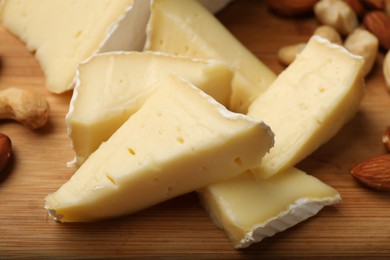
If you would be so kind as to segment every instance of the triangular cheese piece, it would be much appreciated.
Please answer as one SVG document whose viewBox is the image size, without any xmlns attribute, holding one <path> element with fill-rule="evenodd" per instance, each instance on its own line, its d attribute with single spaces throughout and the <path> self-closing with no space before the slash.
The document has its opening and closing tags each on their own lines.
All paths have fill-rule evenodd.
<svg viewBox="0 0 390 260">
<path fill-rule="evenodd" d="M 189 83 L 175 76 L 171 76 L 159 82 L 154 93 L 135 114 L 131 117 L 104 143 L 86 160 L 68 182 L 67 182 L 54 193 L 46 197 L 46 208 L 55 219 L 66 222 L 79 221 L 92 221 L 132 213 L 169 199 L 236 176 L 246 170 L 259 164 L 262 157 L 273 144 L 273 135 L 269 128 L 262 121 L 231 112 L 202 91 Z"/>
<path fill-rule="evenodd" d="M 276 76 L 271 70 L 267 67 L 252 53 L 229 32 L 218 20 L 215 16 L 195 0 L 152 0 L 150 19 L 148 23 L 145 50 L 160 51 L 169 53 L 201 58 L 222 60 L 232 65 L 236 70 L 233 82 L 232 96 L 229 109 L 237 112 L 246 113 L 249 105 L 260 94 L 272 83 Z"/>
<path fill-rule="evenodd" d="M 98 54 L 79 66 L 76 84 L 66 119 L 68 127 L 68 133 L 72 141 L 72 145 L 75 152 L 75 159 L 69 165 L 80 165 L 102 142 L 107 140 L 129 117 L 139 109 L 154 90 L 155 83 L 173 73 L 183 77 L 213 97 L 223 105 L 227 105 L 231 92 L 231 82 L 233 75 L 231 68 L 222 62 L 189 58 L 149 52 L 116 52 L 110 53 Z"/>
<path fill-rule="evenodd" d="M 61 0 L 2 0 L 1 17 L 2 23 L 4 27 L 25 42 L 29 50 L 34 51 L 44 73 L 46 77 L 46 88 L 53 93 L 62 93 L 72 88 L 75 78 L 76 69 L 79 63 L 100 51 L 119 50 L 139 50 L 144 43 L 145 37 L 145 29 L 149 14 L 149 1 L 141 0 Z"/>
<path fill-rule="evenodd" d="M 312 36 L 305 48 L 288 68 L 281 73 L 271 85 L 249 108 L 248 115 L 256 118 L 260 118 L 270 125 L 275 134 L 275 145 L 263 159 L 261 165 L 256 171 L 256 175 L 261 178 L 265 178 L 282 171 L 295 165 L 305 158 L 336 134 L 345 123 L 353 117 L 358 110 L 364 93 L 364 76 L 363 72 L 364 60 L 361 56 L 353 55 L 344 48 L 318 36 Z"/>
<path fill-rule="evenodd" d="M 340 196 L 337 191 L 314 177 L 306 174 L 295 168 L 291 168 L 267 179 L 256 180 L 251 172 L 246 172 L 225 182 L 218 183 L 199 190 L 199 194 L 203 205 L 211 216 L 217 226 L 224 230 L 235 248 L 244 248 L 254 243 L 259 242 L 264 239 L 293 226 L 317 214 L 324 206 L 336 204 L 341 200 Z"/>
</svg>

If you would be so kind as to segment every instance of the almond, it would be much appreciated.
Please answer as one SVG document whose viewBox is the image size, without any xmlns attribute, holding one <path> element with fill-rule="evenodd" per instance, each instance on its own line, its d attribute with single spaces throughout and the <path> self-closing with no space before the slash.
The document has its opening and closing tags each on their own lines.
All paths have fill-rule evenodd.
<svg viewBox="0 0 390 260">
<path fill-rule="evenodd" d="M 390 17 L 386 15 L 386 13 L 382 11 L 372 11 L 365 15 L 365 16 L 363 20 L 363 23 L 366 28 L 370 31 L 377 37 L 379 41 L 381 46 L 386 50 L 390 50 Z"/>
<path fill-rule="evenodd" d="M 367 186 L 377 190 L 390 191 L 390 154 L 383 154 L 385 155 L 376 156 L 363 161 L 351 169 L 351 175 L 359 181 Z"/>
<path fill-rule="evenodd" d="M 385 6 L 385 1 L 383 0 L 360 0 L 363 5 L 369 10 L 384 10 Z"/>
<path fill-rule="evenodd" d="M 318 0 L 267 0 L 267 4 L 268 8 L 276 14 L 283 16 L 291 17 L 294 16 L 299 16 L 311 13 L 313 9 L 314 6 Z"/>
<path fill-rule="evenodd" d="M 363 5 L 360 0 L 343 0 L 344 2 L 348 4 L 351 8 L 359 17 L 363 17 L 366 11 L 364 6 Z"/>
<path fill-rule="evenodd" d="M 10 159 L 12 151 L 12 144 L 10 139 L 7 135 L 0 133 L 0 173 L 2 172 L 7 165 Z"/>
<path fill-rule="evenodd" d="M 385 1 L 384 7 L 385 5 L 384 9 L 385 13 L 389 16 L 390 16 L 390 0 L 385 0 L 384 3 Z"/>
<path fill-rule="evenodd" d="M 390 90 L 390 51 L 387 51 L 383 60 L 382 71 L 385 82 L 385 86 Z"/>
</svg>

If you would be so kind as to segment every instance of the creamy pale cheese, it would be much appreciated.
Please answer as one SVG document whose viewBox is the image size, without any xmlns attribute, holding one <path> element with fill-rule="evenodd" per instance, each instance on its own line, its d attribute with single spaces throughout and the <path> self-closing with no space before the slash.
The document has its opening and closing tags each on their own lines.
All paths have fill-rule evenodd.
<svg viewBox="0 0 390 260">
<path fill-rule="evenodd" d="M 131 50 L 138 49 L 143 45 L 145 38 L 145 28 L 149 15 L 149 1 L 139 0 L 65 0 L 5 0 L 2 2 L 1 19 L 4 27 L 25 42 L 29 50 L 34 51 L 46 77 L 46 85 L 49 91 L 56 93 L 62 93 L 72 88 L 74 83 L 76 68 L 79 63 L 100 50 Z"/>
<path fill-rule="evenodd" d="M 233 80 L 233 85 L 231 101 L 229 107 L 233 111 L 245 113 L 250 103 L 261 93 L 265 90 L 276 77 L 274 73 L 268 68 L 253 54 L 244 46 L 206 9 L 196 1 L 190 0 L 152 0 L 150 19 L 147 26 L 147 37 L 145 46 L 145 50 L 151 50 L 202 58 L 210 58 L 224 61 L 232 65 L 236 70 L 235 76 Z"/>
<path fill-rule="evenodd" d="M 79 63 L 98 52 L 141 50 L 145 43 L 145 31 L 150 12 L 150 0 L 38 0 L 2 0 L 0 14 L 3 26 L 26 43 L 28 49 L 35 52 L 37 58 L 46 77 L 46 85 L 48 90 L 54 93 L 61 93 L 73 88 L 76 68 Z M 210 0 L 203 3 L 210 11 L 215 12 L 220 11 L 230 0 Z"/>
<path fill-rule="evenodd" d="M 217 226 L 224 230 L 230 239 L 235 248 L 244 248 L 267 237 L 271 236 L 293 226 L 298 223 L 314 215 L 325 206 L 334 204 L 340 202 L 340 196 L 337 191 L 313 177 L 295 168 L 291 168 L 267 179 L 257 180 L 250 171 L 224 182 L 215 184 L 202 189 L 198 192 L 203 205 L 209 213 Z"/>
<path fill-rule="evenodd" d="M 337 133 L 340 129 L 357 111 L 364 92 L 364 79 L 363 72 L 364 62 L 363 58 L 352 54 L 342 47 L 334 44 L 318 36 L 313 36 L 297 58 L 286 70 L 282 72 L 271 86 L 259 97 L 251 105 L 248 112 L 250 116 L 264 120 L 275 133 L 275 145 L 263 159 L 260 167 L 255 171 L 257 176 L 262 178 L 270 176 L 295 165 L 310 154 Z"/>
<path fill-rule="evenodd" d="M 138 111 L 131 117 L 104 143 L 87 159 L 69 180 L 55 192 L 46 197 L 46 208 L 56 220 L 65 222 L 84 221 L 91 221 L 133 213 L 179 195 L 237 176 L 242 172 L 259 164 L 262 157 L 273 145 L 273 134 L 263 122 L 240 114 L 232 113 L 201 90 L 176 76 L 171 76 L 157 83 L 156 90 Z"/>
<path fill-rule="evenodd" d="M 76 85 L 66 119 L 69 134 L 75 154 L 75 160 L 69 165 L 80 165 L 102 142 L 107 140 L 131 115 L 139 109 L 154 90 L 154 83 L 173 73 L 182 76 L 226 106 L 228 103 L 231 92 L 231 83 L 233 75 L 232 69 L 227 65 L 221 62 L 168 55 L 162 53 L 142 52 L 118 52 L 116 53 L 106 53 L 97 55 L 80 65 L 78 69 Z"/>
</svg>

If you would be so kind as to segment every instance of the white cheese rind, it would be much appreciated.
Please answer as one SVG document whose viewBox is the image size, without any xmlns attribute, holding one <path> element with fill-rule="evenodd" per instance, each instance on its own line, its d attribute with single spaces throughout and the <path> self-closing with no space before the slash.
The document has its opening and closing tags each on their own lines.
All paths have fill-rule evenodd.
<svg viewBox="0 0 390 260">
<path fill-rule="evenodd" d="M 72 142 L 72 146 L 75 152 L 75 159 L 67 166 L 79 166 L 102 142 L 107 140 L 132 114 L 136 112 L 153 92 L 154 83 L 171 74 L 177 74 L 188 80 L 224 105 L 228 104 L 231 91 L 231 83 L 234 71 L 227 64 L 217 61 L 196 59 L 153 52 L 111 52 L 96 55 L 80 65 L 77 72 L 77 81 L 66 118 L 68 129 L 68 134 Z"/>
<path fill-rule="evenodd" d="M 179 0 L 153 0 L 151 6 L 151 12 L 150 19 L 147 26 L 147 37 L 144 50 L 159 51 L 193 57 L 221 60 L 226 62 L 235 68 L 236 72 L 233 81 L 232 95 L 229 106 L 229 109 L 236 112 L 246 113 L 249 105 L 258 96 L 275 80 L 276 75 L 252 53 L 233 35 L 205 8 L 196 1 L 190 0 L 185 1 Z"/>
<path fill-rule="evenodd" d="M 202 189 L 198 191 L 202 204 L 210 215 L 216 226 L 224 230 L 235 248 L 244 248 L 254 243 L 259 242 L 264 239 L 293 226 L 318 213 L 324 206 L 331 205 L 338 203 L 341 199 L 337 191 L 313 177 L 295 168 L 290 168 L 284 172 L 265 180 L 256 180 L 250 172 L 246 172 L 239 176 L 225 182 L 214 184 Z"/>
<path fill-rule="evenodd" d="M 301 222 L 305 221 L 307 219 L 316 215 L 323 207 L 333 205 L 338 203 L 341 201 L 341 197 L 339 195 L 331 198 L 325 198 L 316 200 L 306 199 L 299 199 L 293 204 L 289 205 L 289 209 L 272 219 L 267 222 L 268 223 L 253 226 L 252 230 L 246 234 L 244 238 L 234 247 L 238 248 L 245 248 L 251 245 L 251 244 L 259 242 L 268 237 L 270 237 L 276 234 L 294 226 Z"/>
<path fill-rule="evenodd" d="M 249 108 L 248 115 L 261 119 L 268 123 L 275 133 L 275 145 L 263 159 L 261 166 L 256 171 L 256 175 L 260 178 L 266 178 L 295 165 L 310 154 L 336 134 L 341 128 L 346 123 L 355 115 L 359 108 L 364 92 L 364 76 L 363 72 L 364 64 L 363 58 L 352 54 L 339 45 L 333 44 L 319 36 L 313 36 L 294 62 L 282 72 L 266 91 L 253 102 Z"/>
<path fill-rule="evenodd" d="M 193 191 L 202 187 L 234 177 L 246 169 L 255 167 L 273 144 L 273 135 L 269 128 L 262 121 L 231 112 L 208 95 L 187 81 L 173 75 L 157 83 L 156 90 L 136 113 L 131 117 L 83 163 L 70 180 L 54 193 L 46 197 L 46 208 L 56 220 L 66 222 L 92 221 L 129 214 L 146 208 L 179 195 Z"/>
</svg>

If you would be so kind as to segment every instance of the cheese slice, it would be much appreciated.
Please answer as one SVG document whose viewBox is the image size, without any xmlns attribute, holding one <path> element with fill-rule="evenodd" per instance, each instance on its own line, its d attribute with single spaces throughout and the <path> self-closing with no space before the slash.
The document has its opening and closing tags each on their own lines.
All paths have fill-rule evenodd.
<svg viewBox="0 0 390 260">
<path fill-rule="evenodd" d="M 249 108 L 248 115 L 256 118 L 260 118 L 270 125 L 275 134 L 275 145 L 263 159 L 260 167 L 255 170 L 257 177 L 265 178 L 291 167 L 295 165 L 314 151 L 338 132 L 341 127 L 357 112 L 364 92 L 364 79 L 363 72 L 364 62 L 363 58 L 352 54 L 339 45 L 333 44 L 319 36 L 312 36 L 307 45 L 294 62 L 284 71 L 278 77 L 275 81 Z"/>
<path fill-rule="evenodd" d="M 93 153 L 67 182 L 55 192 L 46 197 L 46 208 L 56 220 L 65 222 L 84 221 L 91 221 L 133 213 L 163 201 L 217 182 L 223 181 L 238 175 L 245 170 L 258 165 L 262 157 L 273 144 L 273 134 L 264 123 L 241 114 L 232 113 L 201 90 L 176 76 L 169 76 L 168 78 L 157 83 L 156 90 L 138 111 L 131 117 L 104 143 Z"/>
<path fill-rule="evenodd" d="M 336 204 L 340 201 L 340 196 L 337 191 L 314 177 L 306 174 L 295 168 L 289 168 L 281 173 L 266 179 L 256 180 L 251 172 L 248 171 L 238 176 L 227 181 L 211 185 L 198 191 L 202 204 L 211 216 L 217 226 L 225 231 L 235 248 L 244 248 L 295 225 L 300 222 L 318 213 L 324 206 Z"/>
<path fill-rule="evenodd" d="M 276 75 L 242 44 L 204 7 L 194 0 L 152 0 L 150 19 L 147 26 L 147 37 L 144 49 L 201 58 L 208 58 L 222 60 L 232 65 L 236 70 L 233 82 L 232 96 L 229 109 L 237 112 L 246 113 L 249 104 L 273 82 Z"/>
<path fill-rule="evenodd" d="M 139 48 L 143 45 L 145 38 L 144 30 L 149 16 L 149 1 L 139 0 L 92 0 L 4 0 L 2 4 L 1 19 L 4 27 L 17 36 L 26 44 L 29 50 L 34 51 L 46 77 L 46 85 L 49 91 L 56 93 L 62 93 L 72 88 L 74 83 L 76 68 L 79 63 L 100 50 L 131 50 Z"/>
<path fill-rule="evenodd" d="M 232 69 L 227 65 L 221 62 L 168 55 L 162 53 L 142 52 L 116 52 L 110 53 L 98 54 L 79 66 L 76 84 L 66 119 L 68 131 L 75 154 L 75 160 L 68 165 L 80 165 L 102 142 L 107 140 L 131 115 L 139 109 L 154 90 L 155 83 L 173 73 L 182 76 L 226 106 L 228 103 L 231 92 L 231 82 L 233 75 Z"/>
</svg>

